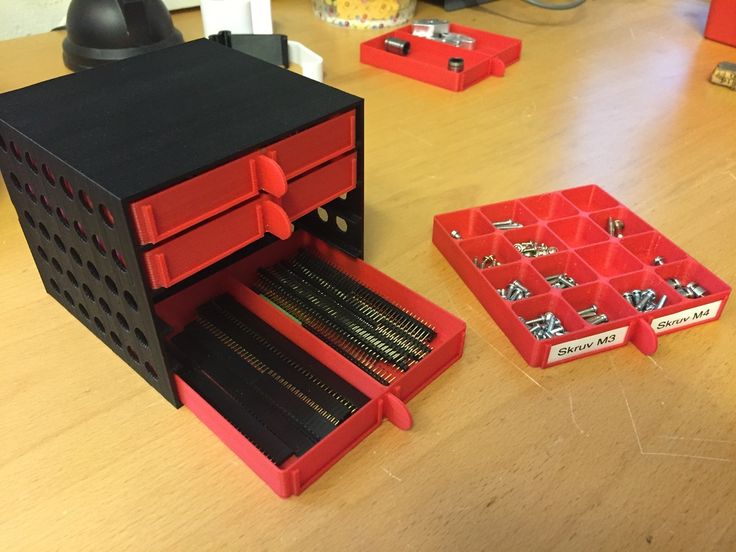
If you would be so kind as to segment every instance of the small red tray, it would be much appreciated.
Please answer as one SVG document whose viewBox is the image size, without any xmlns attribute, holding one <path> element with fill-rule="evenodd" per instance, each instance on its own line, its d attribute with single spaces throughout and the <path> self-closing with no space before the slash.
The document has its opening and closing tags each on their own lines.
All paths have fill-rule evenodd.
<svg viewBox="0 0 736 552">
<path fill-rule="evenodd" d="M 434 220 L 433 241 L 511 341 L 529 365 L 545 367 L 632 343 L 645 354 L 655 353 L 658 336 L 719 318 L 731 291 L 728 285 L 598 186 L 590 185 L 437 215 Z M 532 319 L 547 311 L 555 313 L 567 330 L 566 334 L 545 340 L 537 340 L 519 318 Z M 663 309 L 646 312 L 638 312 L 622 296 L 623 291 L 648 288 L 669 297 Z M 524 257 L 513 247 L 514 242 L 537 240 L 559 249 L 555 254 L 533 258 Z M 709 291 L 707 295 L 694 300 L 681 296 L 665 280 L 673 277 L 683 282 L 696 281 Z M 528 298 L 511 302 L 500 297 L 496 291 L 515 279 L 520 280 L 533 294 Z M 596 326 L 587 322 L 576 312 L 595 304 L 609 317 L 609 322 Z M 565 272 L 573 277 L 579 285 L 565 289 L 552 288 L 544 277 Z M 611 236 L 603 229 L 609 216 L 623 220 L 625 227 L 623 239 Z M 472 260 L 492 252 L 502 265 L 480 270 Z M 497 230 L 492 222 L 511 219 L 523 224 L 523 229 Z M 659 267 L 651 264 L 655 256 L 663 256 L 666 262 Z M 461 234 L 461 240 L 450 236 L 453 229 Z"/>
<path fill-rule="evenodd" d="M 274 242 L 248 257 L 156 304 L 156 313 L 177 333 L 195 317 L 196 307 L 225 292 L 363 393 L 371 400 L 300 457 L 292 457 L 280 466 L 275 465 L 216 410 L 179 376 L 174 378 L 181 401 L 281 497 L 300 493 L 382 423 L 385 418 L 401 429 L 409 429 L 412 425 L 412 417 L 405 403 L 419 392 L 462 356 L 465 331 L 465 323 L 359 259 L 352 258 L 303 231 L 296 231 L 290 240 Z M 387 386 L 380 384 L 314 335 L 305 329 L 291 317 L 252 290 L 250 286 L 257 278 L 257 268 L 269 266 L 294 255 L 302 248 L 308 248 L 343 271 L 435 328 L 438 336 L 431 342 L 432 352 Z"/>
<path fill-rule="evenodd" d="M 461 91 L 491 75 L 504 76 L 506 67 L 521 59 L 521 41 L 515 38 L 494 34 L 469 27 L 451 24 L 450 31 L 470 36 L 476 39 L 475 49 L 468 50 L 425 38 L 411 35 L 411 25 L 400 28 L 362 43 L 360 49 L 360 61 L 396 73 L 454 91 Z M 384 49 L 384 42 L 389 36 L 409 41 L 411 45 L 410 52 L 406 57 L 388 52 Z M 464 72 L 455 72 L 448 70 L 448 61 L 450 57 L 460 57 L 464 59 Z"/>
</svg>

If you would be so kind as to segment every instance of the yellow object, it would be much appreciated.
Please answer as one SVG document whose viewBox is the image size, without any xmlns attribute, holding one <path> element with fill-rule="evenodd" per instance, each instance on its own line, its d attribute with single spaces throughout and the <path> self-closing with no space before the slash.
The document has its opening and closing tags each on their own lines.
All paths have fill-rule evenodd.
<svg viewBox="0 0 736 552">
<path fill-rule="evenodd" d="M 416 0 L 313 0 L 314 12 L 323 20 L 340 26 L 367 29 L 377 29 L 404 24 L 413 17 L 416 7 Z"/>
</svg>

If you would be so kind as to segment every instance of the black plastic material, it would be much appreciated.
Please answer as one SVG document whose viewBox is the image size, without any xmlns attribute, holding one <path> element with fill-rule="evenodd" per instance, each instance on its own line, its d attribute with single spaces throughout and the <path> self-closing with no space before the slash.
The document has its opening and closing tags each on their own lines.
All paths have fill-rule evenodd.
<svg viewBox="0 0 736 552">
<path fill-rule="evenodd" d="M 72 0 L 67 13 L 67 36 L 63 43 L 63 55 L 66 66 L 75 71 L 83 70 L 182 43 L 182 34 L 174 27 L 168 10 L 162 0 Z"/>
<path fill-rule="evenodd" d="M 257 35 L 237 34 L 233 35 L 230 31 L 222 31 L 217 34 L 209 36 L 209 40 L 234 49 L 275 65 L 285 68 L 289 68 L 288 39 L 286 35 L 273 34 L 271 35 Z"/>
<path fill-rule="evenodd" d="M 141 258 L 143 249 L 133 238 L 130 203 L 349 110 L 356 111 L 357 188 L 323 207 L 330 217 L 323 221 L 316 210 L 295 221 L 296 226 L 357 257 L 363 257 L 363 103 L 361 99 L 203 39 L 0 95 L 0 169 L 46 290 L 173 404 L 179 403 L 172 381 L 174 365 L 163 340 L 167 330 L 153 311 L 155 301 L 198 280 L 203 274 L 195 274 L 169 290 L 152 291 Z M 268 235 L 201 272 L 208 274 L 223 268 L 277 239 Z M 350 224 L 344 232 L 335 223 L 338 217 Z"/>
</svg>

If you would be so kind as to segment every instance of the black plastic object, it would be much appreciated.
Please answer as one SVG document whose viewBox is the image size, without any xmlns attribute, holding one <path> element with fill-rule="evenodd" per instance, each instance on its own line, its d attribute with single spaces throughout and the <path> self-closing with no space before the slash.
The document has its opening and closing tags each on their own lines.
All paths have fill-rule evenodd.
<svg viewBox="0 0 736 552">
<path fill-rule="evenodd" d="M 363 103 L 359 98 L 204 39 L 55 79 L 0 95 L 0 168 L 46 291 L 174 405 L 179 402 L 172 380 L 175 363 L 166 352 L 165 327 L 154 310 L 155 303 L 278 239 L 268 235 L 168 289 L 151 290 L 142 258 L 145 247 L 135 241 L 129 204 L 310 128 L 346 111 L 356 111 L 357 185 L 353 191 L 322 206 L 330 220 L 324 223 L 316 209 L 295 221 L 295 226 L 357 257 L 363 256 Z M 342 232 L 334 222 L 338 216 L 349 223 L 349 230 Z"/>
<path fill-rule="evenodd" d="M 275 34 L 269 35 L 257 35 L 237 34 L 233 35 L 230 31 L 222 31 L 215 35 L 211 35 L 207 38 L 212 41 L 268 62 L 289 69 L 288 40 L 286 35 Z"/>
<path fill-rule="evenodd" d="M 173 25 L 169 12 L 162 0 L 72 0 L 67 13 L 67 36 L 63 43 L 63 55 L 65 65 L 75 71 L 86 69 L 182 43 L 182 35 Z"/>
</svg>

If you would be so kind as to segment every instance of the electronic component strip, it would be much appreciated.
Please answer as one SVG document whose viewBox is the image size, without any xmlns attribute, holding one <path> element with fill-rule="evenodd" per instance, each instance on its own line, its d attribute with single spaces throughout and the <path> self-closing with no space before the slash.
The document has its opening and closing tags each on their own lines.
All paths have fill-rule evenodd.
<svg viewBox="0 0 736 552">
<path fill-rule="evenodd" d="M 227 419 L 277 466 L 293 455 L 301 456 L 367 402 L 368 398 L 262 321 L 229 296 L 221 296 L 197 309 L 197 318 L 172 340 L 173 345 L 186 361 L 187 367 L 179 374 L 220 410 Z"/>
<path fill-rule="evenodd" d="M 259 271 L 259 279 L 254 289 L 300 322 L 303 326 L 383 385 L 389 385 L 396 377 L 396 371 L 404 372 L 431 352 L 429 344 L 436 336 L 436 331 L 426 323 L 382 297 L 341 271 L 306 251 L 302 252 L 292 259 Z"/>
</svg>

